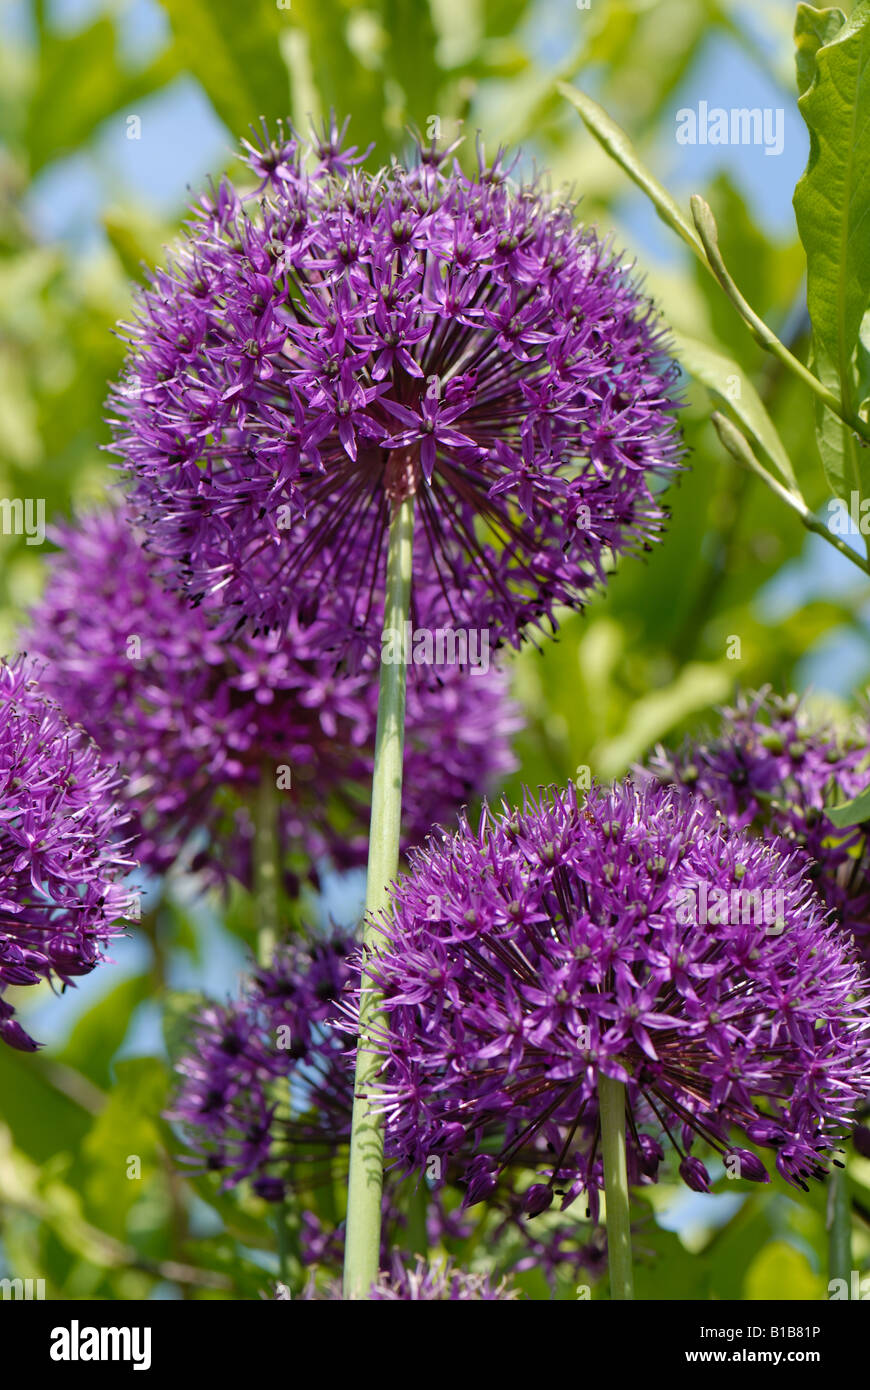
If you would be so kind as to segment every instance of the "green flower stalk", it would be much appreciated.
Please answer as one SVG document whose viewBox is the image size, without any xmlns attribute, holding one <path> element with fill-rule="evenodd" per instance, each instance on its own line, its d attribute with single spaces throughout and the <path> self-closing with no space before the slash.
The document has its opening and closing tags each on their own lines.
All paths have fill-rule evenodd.
<svg viewBox="0 0 870 1390">
<path fill-rule="evenodd" d="M 371 1044 L 373 1031 L 383 1022 L 376 991 L 366 990 L 361 999 L 350 1153 L 344 1282 L 346 1299 L 365 1298 L 378 1276 L 384 1148 L 382 1120 L 369 1104 L 368 1089 L 377 1072 L 379 1059 Z M 381 663 L 365 917 L 362 944 L 365 956 L 376 950 L 375 916 L 388 906 L 390 885 L 398 874 L 401 814 L 406 672 L 403 662 Z M 413 533 L 413 496 L 407 496 L 395 509 L 390 528 L 384 620 L 385 629 L 403 633 L 410 609 Z"/>
<path fill-rule="evenodd" d="M 624 1083 L 599 1073 L 598 1089 L 604 1171 L 604 1186 L 611 1296 L 615 1300 L 633 1300 L 634 1294 L 630 1224 L 630 1209 L 626 1149 L 626 1100 Z"/>
</svg>

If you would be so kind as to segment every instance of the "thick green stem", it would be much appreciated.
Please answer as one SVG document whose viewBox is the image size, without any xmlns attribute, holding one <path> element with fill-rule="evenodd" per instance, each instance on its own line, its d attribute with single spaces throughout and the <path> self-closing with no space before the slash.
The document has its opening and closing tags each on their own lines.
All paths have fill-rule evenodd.
<svg viewBox="0 0 870 1390">
<path fill-rule="evenodd" d="M 384 1021 L 377 994 L 370 984 L 362 991 L 351 1137 L 344 1277 L 345 1299 L 364 1299 L 378 1274 L 383 1174 L 383 1134 L 380 1116 L 370 1107 L 369 1090 L 378 1070 L 378 1059 L 371 1042 Z M 397 877 L 399 857 L 406 673 L 403 659 L 381 662 L 363 944 L 365 956 L 377 948 L 376 916 L 388 906 L 390 885 Z M 390 529 L 384 619 L 385 632 L 399 637 L 388 645 L 393 656 L 401 645 L 410 608 L 413 530 L 413 496 L 409 496 L 395 508 Z"/>
<path fill-rule="evenodd" d="M 840 1279 L 845 1281 L 847 1288 L 851 1288 L 852 1253 L 851 1238 L 851 1207 L 846 1170 L 834 1167 L 829 1179 L 827 1223 L 828 1235 L 828 1268 L 829 1280 Z"/>
<path fill-rule="evenodd" d="M 289 1266 L 288 1253 L 289 1243 L 288 1236 L 286 1203 L 282 1201 L 276 1214 L 276 1226 L 278 1245 L 279 1273 L 279 1279 L 282 1284 L 287 1284 Z"/>
<path fill-rule="evenodd" d="M 257 954 L 260 964 L 266 965 L 271 961 L 279 936 L 280 901 L 279 894 L 279 873 L 280 853 L 278 823 L 278 803 L 274 768 L 265 764 L 257 790 L 254 819 L 255 827 L 253 854 L 254 864 L 254 892 L 257 915 Z"/>
<path fill-rule="evenodd" d="M 270 966 L 280 937 L 280 868 L 279 801 L 275 778 L 276 770 L 271 764 L 263 764 L 257 790 L 254 811 L 253 871 L 256 916 L 256 954 L 261 966 Z M 279 1264 L 279 1278 L 282 1283 L 288 1282 L 291 1254 L 298 1256 L 297 1218 L 286 1200 L 276 1206 L 275 1217 Z M 268 1088 L 280 1111 L 284 1096 L 284 1086 L 273 1081 Z"/>
<path fill-rule="evenodd" d="M 627 1175 L 625 1089 L 624 1084 L 599 1073 L 598 1090 L 604 1169 L 607 1237 L 611 1292 L 612 1300 L 634 1300 L 631 1241 L 629 1191 Z"/>
</svg>

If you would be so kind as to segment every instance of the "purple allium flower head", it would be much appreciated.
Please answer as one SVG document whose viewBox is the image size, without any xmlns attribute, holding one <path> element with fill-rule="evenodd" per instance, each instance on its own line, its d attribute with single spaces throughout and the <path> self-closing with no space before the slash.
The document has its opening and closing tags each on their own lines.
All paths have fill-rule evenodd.
<svg viewBox="0 0 870 1390">
<path fill-rule="evenodd" d="M 870 962 L 870 870 L 864 826 L 837 830 L 824 808 L 857 795 L 870 781 L 866 732 L 856 727 L 840 731 L 811 714 L 796 696 L 777 697 L 767 689 L 742 696 L 734 708 L 720 710 L 721 723 L 713 737 L 686 741 L 676 753 L 658 746 L 645 767 L 662 783 L 679 783 L 711 801 L 734 826 L 750 828 L 772 842 L 780 837 L 796 847 L 819 894 L 846 930 L 853 933 L 866 964 Z"/>
<path fill-rule="evenodd" d="M 127 509 L 110 507 L 53 533 L 62 550 L 49 558 L 49 581 L 22 641 L 44 660 L 46 686 L 127 776 L 126 797 L 140 861 L 158 873 L 168 868 L 188 845 L 193 866 L 212 878 L 230 871 L 249 882 L 255 794 L 263 776 L 274 781 L 283 850 L 302 849 L 313 859 L 327 853 L 339 868 L 365 862 L 377 703 L 376 658 L 362 657 L 359 667 L 337 669 L 328 650 L 328 607 L 322 603 L 320 620 L 307 624 L 295 619 L 285 629 L 256 637 L 239 633 L 214 600 L 194 608 L 163 587 Z M 419 842 L 435 822 L 451 821 L 460 807 L 495 786 L 514 766 L 509 737 L 520 726 L 519 710 L 508 698 L 506 676 L 494 669 L 473 671 L 455 664 L 413 668 L 407 698 L 404 822 L 405 843 Z"/>
<path fill-rule="evenodd" d="M 312 1208 L 318 1189 L 335 1181 L 347 1163 L 353 1096 L 353 1038 L 327 1025 L 352 974 L 350 959 L 356 939 L 341 930 L 324 939 L 293 939 L 280 946 L 269 968 L 260 968 L 247 980 L 241 998 L 226 1004 L 206 1003 L 197 1015 L 185 1053 L 177 1065 L 178 1086 L 168 1117 L 179 1125 L 189 1152 L 183 1161 L 188 1168 L 218 1174 L 227 1190 L 248 1179 L 254 1191 L 267 1202 L 293 1199 L 300 1214 L 299 1241 L 304 1264 L 339 1268 L 343 1257 L 344 1223 L 326 1223 Z M 506 1215 L 495 1224 L 487 1242 L 491 1249 L 509 1237 L 514 1247 L 518 1236 L 528 1253 L 518 1268 L 541 1267 L 549 1279 L 563 1268 L 589 1264 L 580 1226 L 535 1231 L 534 1240 L 520 1216 L 522 1199 L 506 1180 L 501 1186 Z M 407 1209 L 413 1187 L 398 1170 L 387 1174 L 383 1203 L 382 1264 L 386 1267 L 395 1248 L 408 1246 Z M 445 1186 L 427 1194 L 428 1241 L 433 1247 L 467 1239 L 472 1233 L 460 1209 L 461 1191 Z"/>
<path fill-rule="evenodd" d="M 39 1046 L 15 1019 L 13 1006 L 2 997 L 7 988 L 34 985 L 46 980 L 71 985 L 98 965 L 105 942 L 122 930 L 118 920 L 133 909 L 132 897 L 119 880 L 132 865 L 117 844 L 123 820 L 118 799 L 118 774 L 101 762 L 96 748 L 78 728 L 72 728 L 38 684 L 35 664 L 22 658 L 0 665 L 0 1040 L 26 1052 Z"/>
<path fill-rule="evenodd" d="M 353 1041 L 326 1024 L 350 975 L 348 960 L 355 939 L 340 929 L 327 938 L 291 939 L 278 948 L 269 967 L 257 969 L 246 981 L 241 997 L 227 1004 L 207 1003 L 196 1016 L 189 1046 L 177 1066 L 179 1084 L 168 1118 L 178 1124 L 190 1152 L 182 1161 L 188 1168 L 219 1174 L 226 1190 L 248 1179 L 254 1192 L 269 1203 L 293 1199 L 300 1212 L 299 1244 L 303 1263 L 324 1268 L 342 1266 L 344 1221 L 330 1224 L 302 1204 L 315 1202 L 318 1190 L 335 1182 L 346 1168 L 353 1100 Z M 385 1265 L 406 1224 L 400 1184 L 394 1181 L 385 1187 L 383 1206 L 382 1261 Z M 431 1213 L 436 1244 L 449 1224 L 435 1199 Z"/>
<path fill-rule="evenodd" d="M 701 799 L 651 783 L 593 790 L 580 806 L 573 788 L 526 801 L 523 812 L 483 813 L 477 832 L 465 822 L 453 837 L 443 832 L 411 855 L 412 873 L 398 884 L 369 973 L 382 991 L 386 1022 L 375 1044 L 383 1059 L 374 1099 L 385 1115 L 389 1150 L 410 1169 L 441 1152 L 454 1181 L 462 1164 L 471 1202 L 489 1197 L 515 1155 L 538 1148 L 541 1178 L 569 1203 L 585 1188 L 595 1220 L 602 1178 L 596 1085 L 601 1072 L 627 1084 L 630 1181 L 654 1181 L 666 1138 L 677 1152 L 681 1174 L 694 1189 L 706 1186 L 706 1170 L 691 1150 L 697 1138 L 739 1160 L 732 1130 L 775 1150 L 778 1170 L 797 1186 L 823 1172 L 822 1163 L 870 1082 L 870 999 L 843 935 L 827 920 L 797 861 L 743 832 L 731 832 Z M 750 1180 L 764 1176 L 747 1162 L 740 1170 Z"/>
<path fill-rule="evenodd" d="M 290 611 L 326 599 L 353 634 L 378 643 L 387 529 L 392 509 L 410 492 L 416 495 L 415 614 L 424 625 L 433 584 L 441 591 L 454 624 L 517 644 L 524 628 L 551 619 L 556 605 L 581 606 L 605 573 L 605 557 L 646 546 L 658 536 L 664 516 L 654 488 L 679 466 L 674 368 L 654 313 L 628 266 L 539 184 L 516 184 L 501 157 L 470 176 L 423 146 L 408 167 L 396 162 L 371 176 L 340 148 L 342 133 L 332 128 L 315 149 L 313 171 L 305 171 L 302 144 L 293 134 L 246 147 L 256 191 L 245 195 L 226 182 L 199 202 L 180 248 L 140 295 L 134 323 L 123 326 L 129 349 L 124 378 L 113 393 L 115 447 L 133 478 L 136 502 L 153 542 L 194 596 L 217 592 L 258 623 L 282 624 Z"/>
<path fill-rule="evenodd" d="M 413 1264 L 395 1252 L 388 1270 L 384 1271 L 372 1286 L 367 1296 L 370 1301 L 479 1301 L 515 1300 L 521 1296 L 518 1289 L 512 1287 L 506 1278 L 497 1283 L 487 1274 L 465 1272 L 450 1259 L 428 1261 L 419 1256 Z M 340 1283 L 331 1280 L 324 1288 L 318 1288 L 313 1279 L 301 1297 L 310 1301 L 344 1301 Z"/>
<path fill-rule="evenodd" d="M 247 1177 L 265 1200 L 281 1201 L 291 1185 L 308 1193 L 329 1178 L 336 1149 L 349 1138 L 353 1091 L 352 1042 L 325 1025 L 349 976 L 348 959 L 352 939 L 342 930 L 322 939 L 292 939 L 278 949 L 270 966 L 255 969 L 240 998 L 227 1004 L 207 1003 L 196 1017 L 188 1050 L 178 1065 L 179 1086 L 168 1117 L 179 1124 L 198 1168 L 223 1174 L 223 1186 L 231 1188 Z"/>
</svg>

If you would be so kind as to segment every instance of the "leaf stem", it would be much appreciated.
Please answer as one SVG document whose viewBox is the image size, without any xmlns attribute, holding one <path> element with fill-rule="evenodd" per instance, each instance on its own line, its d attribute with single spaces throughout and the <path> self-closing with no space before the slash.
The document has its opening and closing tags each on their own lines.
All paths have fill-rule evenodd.
<svg viewBox="0 0 870 1390">
<path fill-rule="evenodd" d="M 820 401 L 850 428 L 865 439 L 870 439 L 870 425 L 857 416 L 802 363 L 791 352 L 746 301 L 727 269 L 718 242 L 718 229 L 711 209 L 703 198 L 695 193 L 690 200 L 694 223 L 703 246 L 707 261 L 722 289 L 744 320 L 757 343 L 771 353 L 809 389 L 818 397 Z"/>
<path fill-rule="evenodd" d="M 623 1083 L 599 1073 L 598 1088 L 604 1169 L 608 1255 L 612 1300 L 634 1300 L 630 1220 L 630 1204 L 627 1174 L 625 1088 Z"/>
<path fill-rule="evenodd" d="M 371 1106 L 367 1092 L 378 1070 L 378 1057 L 371 1043 L 384 1019 L 375 987 L 363 985 L 361 996 L 350 1153 L 344 1277 L 345 1299 L 365 1299 L 378 1274 L 383 1176 L 383 1130 L 380 1116 Z M 406 678 L 404 661 L 381 661 L 365 915 L 362 943 L 365 958 L 376 951 L 377 928 L 375 917 L 389 905 L 389 887 L 397 876 L 399 859 Z M 384 618 L 384 630 L 403 635 L 410 608 L 413 532 L 413 496 L 408 496 L 395 508 L 390 526 Z"/>
<path fill-rule="evenodd" d="M 642 161 L 627 134 L 602 107 L 585 93 L 567 83 L 558 82 L 557 89 L 576 109 L 590 132 L 606 152 L 645 194 L 653 204 L 662 220 L 685 241 L 702 262 L 706 264 L 703 248 L 696 233 L 676 201 L 664 186 L 651 174 Z"/>
<path fill-rule="evenodd" d="M 870 563 L 849 546 L 812 513 L 801 495 L 790 490 L 782 484 L 767 471 L 754 454 L 748 441 L 732 422 L 719 412 L 713 412 L 711 420 L 725 449 L 738 462 L 759 476 L 769 488 L 796 512 L 806 529 L 822 538 L 864 573 L 870 576 Z"/>
<path fill-rule="evenodd" d="M 726 268 L 718 244 L 718 232 L 710 206 L 697 194 L 691 198 L 694 229 L 675 199 L 645 166 L 628 135 L 603 108 L 585 93 L 564 82 L 558 82 L 556 90 L 574 105 L 590 132 L 606 152 L 651 201 L 662 219 L 690 248 L 708 272 L 715 278 L 742 318 L 759 344 L 774 355 L 834 414 L 865 441 L 870 441 L 870 424 L 857 415 L 799 361 L 755 312 L 744 298 Z"/>
</svg>

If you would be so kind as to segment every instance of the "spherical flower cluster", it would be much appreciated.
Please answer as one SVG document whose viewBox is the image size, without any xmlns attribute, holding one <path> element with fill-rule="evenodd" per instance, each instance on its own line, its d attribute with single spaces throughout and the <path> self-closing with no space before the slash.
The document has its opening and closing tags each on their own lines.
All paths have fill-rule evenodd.
<svg viewBox="0 0 870 1390">
<path fill-rule="evenodd" d="M 866 732 L 856 727 L 840 731 L 813 715 L 793 696 L 778 698 L 767 689 L 742 696 L 735 708 L 720 710 L 721 722 L 714 736 L 700 740 L 687 740 L 677 752 L 658 747 L 648 761 L 647 770 L 663 783 L 678 783 L 709 799 L 734 826 L 751 828 L 769 840 L 782 837 L 799 851 L 808 877 L 842 926 L 854 935 L 865 962 L 870 963 L 870 875 L 865 828 L 837 829 L 824 809 L 859 794 L 870 781 Z"/>
<path fill-rule="evenodd" d="M 180 1126 L 188 1151 L 183 1160 L 185 1167 L 221 1175 L 224 1189 L 248 1179 L 257 1194 L 271 1203 L 294 1197 L 300 1212 L 299 1239 L 303 1262 L 324 1269 L 340 1267 L 343 1255 L 344 1223 L 327 1223 L 312 1208 L 319 1188 L 335 1181 L 346 1167 L 353 1098 L 353 1039 L 328 1024 L 351 977 L 355 938 L 340 930 L 328 937 L 290 940 L 278 949 L 269 967 L 258 969 L 248 981 L 240 998 L 227 1004 L 207 1003 L 197 1014 L 187 1049 L 177 1068 L 178 1086 L 168 1117 Z M 487 1241 L 492 1249 L 504 1239 L 522 1243 L 517 1269 L 537 1267 L 552 1281 L 565 1268 L 599 1269 L 602 1250 L 578 1224 L 530 1233 L 515 1179 L 529 1180 L 516 1166 L 501 1183 L 501 1204 Z M 427 1239 L 431 1247 L 468 1239 L 473 1231 L 459 1210 L 460 1190 L 445 1187 L 426 1196 Z M 407 1245 L 407 1209 L 414 1185 L 397 1172 L 387 1175 L 383 1205 L 382 1264 L 386 1267 L 397 1245 Z"/>
<path fill-rule="evenodd" d="M 521 1294 L 505 1279 L 496 1283 L 488 1275 L 464 1272 L 450 1259 L 428 1262 L 420 1256 L 412 1266 L 397 1253 L 392 1258 L 389 1270 L 383 1272 L 371 1287 L 368 1297 L 369 1301 L 479 1301 L 516 1300 Z M 312 1279 L 302 1296 L 309 1301 L 344 1301 L 341 1285 L 333 1280 L 321 1290 Z"/>
<path fill-rule="evenodd" d="M 349 1137 L 353 1092 L 352 1041 L 325 1025 L 349 976 L 348 957 L 353 940 L 342 930 L 322 939 L 292 940 L 279 948 L 269 966 L 256 969 L 240 998 L 227 1004 L 207 1003 L 196 1017 L 188 1050 L 178 1065 L 179 1086 L 168 1118 L 179 1123 L 192 1156 L 186 1161 L 201 1170 L 222 1173 L 225 1188 L 251 1178 L 253 1189 L 267 1201 L 281 1202 L 291 1189 L 309 1193 L 331 1177 L 335 1152 Z"/>
<path fill-rule="evenodd" d="M 48 585 L 21 640 L 45 662 L 44 681 L 72 719 L 79 721 L 126 777 L 126 798 L 139 861 L 161 874 L 188 848 L 187 859 L 208 878 L 231 872 L 249 882 L 256 790 L 264 778 L 271 780 L 284 853 L 301 847 L 313 861 L 326 853 L 339 868 L 365 862 L 377 703 L 376 657 L 364 658 L 357 669 L 336 669 L 329 650 L 328 611 L 321 605 L 321 618 L 257 637 L 240 634 L 215 600 L 195 608 L 164 588 L 126 508 L 114 506 L 56 530 L 53 536 L 62 549 L 51 557 Z M 502 673 L 453 665 L 413 666 L 407 695 L 404 824 L 405 843 L 420 841 L 434 823 L 452 820 L 460 806 L 496 785 L 514 767 L 509 738 L 521 722 Z"/>
<path fill-rule="evenodd" d="M 501 158 L 468 176 L 433 149 L 418 148 L 415 160 L 366 174 L 333 127 L 316 146 L 308 173 L 303 143 L 281 129 L 245 155 L 257 189 L 246 196 L 227 183 L 200 201 L 181 245 L 140 296 L 135 321 L 122 329 L 129 346 L 126 372 L 113 394 L 115 446 L 131 476 L 136 502 L 155 546 L 196 596 L 216 592 L 257 622 L 282 624 L 289 612 L 324 598 L 343 618 L 347 633 L 378 642 L 388 524 L 399 501 L 415 495 L 417 613 L 428 624 L 423 598 L 439 590 L 455 624 L 517 644 L 525 627 L 553 618 L 555 605 L 581 606 L 604 575 L 608 556 L 646 546 L 659 534 L 664 517 L 655 489 L 678 467 L 673 365 L 652 308 L 623 261 L 538 184 L 516 184 Z"/>
<path fill-rule="evenodd" d="M 326 1025 L 350 976 L 348 960 L 356 941 L 341 929 L 326 938 L 293 939 L 280 946 L 269 966 L 259 969 L 247 980 L 241 997 L 227 1004 L 206 1003 L 196 1016 L 188 1048 L 177 1067 L 178 1087 L 167 1117 L 179 1125 L 189 1152 L 181 1161 L 189 1169 L 219 1174 L 226 1190 L 248 1179 L 255 1194 L 272 1204 L 293 1198 L 300 1213 L 299 1242 L 303 1263 L 327 1269 L 342 1266 L 344 1221 L 327 1222 L 312 1209 L 319 1190 L 345 1178 L 353 1101 L 353 1040 Z M 395 1242 L 402 1239 L 407 1222 L 401 1183 L 387 1183 L 384 1194 L 381 1260 L 386 1266 Z M 430 1210 L 431 1239 L 437 1244 L 450 1228 L 450 1220 L 436 1199 Z"/>
<path fill-rule="evenodd" d="M 383 1056 L 373 1100 L 385 1115 L 389 1148 L 408 1168 L 423 1166 L 430 1155 L 462 1156 L 472 1144 L 477 1156 L 464 1168 L 469 1203 L 488 1197 L 515 1156 L 538 1147 L 541 1180 L 526 1191 L 526 1211 L 544 1212 L 558 1190 L 566 1207 L 585 1189 L 594 1218 L 602 1179 L 597 1084 L 601 1073 L 626 1084 L 630 1181 L 655 1180 L 668 1139 L 678 1155 L 680 1176 L 692 1189 L 708 1190 L 711 1178 L 692 1145 L 700 1139 L 720 1152 L 745 1179 L 765 1181 L 766 1170 L 755 1152 L 735 1145 L 734 1129 L 775 1152 L 778 1171 L 798 1186 L 824 1171 L 822 1164 L 870 1082 L 870 999 L 844 937 L 826 918 L 798 863 L 745 833 L 728 831 L 708 804 L 677 789 L 627 785 L 592 791 L 580 806 L 574 789 L 527 800 L 523 812 L 484 813 L 476 832 L 466 822 L 454 837 L 443 833 L 412 855 L 412 873 L 398 884 L 367 974 L 382 991 L 386 1021 L 374 1045 Z"/>
<path fill-rule="evenodd" d="M 2 996 L 7 988 L 34 985 L 46 980 L 68 986 L 97 966 L 107 940 L 121 931 L 119 919 L 133 910 L 132 896 L 120 881 L 132 864 L 118 842 L 123 825 L 116 772 L 102 763 L 95 747 L 80 730 L 70 727 L 35 679 L 36 667 L 20 658 L 12 663 L 0 663 L 0 1041 L 27 1052 L 39 1046 L 14 1017 L 14 1007 Z"/>
</svg>

